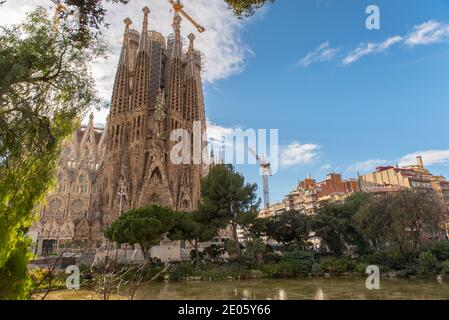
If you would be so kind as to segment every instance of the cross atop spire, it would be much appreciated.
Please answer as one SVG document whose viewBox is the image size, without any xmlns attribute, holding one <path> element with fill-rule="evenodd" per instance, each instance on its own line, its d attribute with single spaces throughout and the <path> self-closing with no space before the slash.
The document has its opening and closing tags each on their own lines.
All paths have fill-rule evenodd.
<svg viewBox="0 0 449 320">
<path fill-rule="evenodd" d="M 147 31 L 148 29 L 148 16 L 150 12 L 150 9 L 149 8 L 145 6 L 143 9 L 144 15 L 143 27 L 143 31 Z"/>
<path fill-rule="evenodd" d="M 143 23 L 141 36 L 139 46 L 139 50 L 142 51 L 147 52 L 148 46 L 148 16 L 150 12 L 150 9 L 146 6 L 142 9 L 144 13 L 144 18 Z"/>
<path fill-rule="evenodd" d="M 192 33 L 191 32 L 188 36 L 189 42 L 190 40 L 189 44 L 189 48 L 188 51 L 191 52 L 195 51 L 194 50 L 194 41 L 196 38 L 194 34 Z"/>
<path fill-rule="evenodd" d="M 124 40 L 122 50 L 119 61 L 119 65 L 123 64 L 127 64 L 128 55 L 128 51 L 129 31 L 129 27 L 132 23 L 132 22 L 129 18 L 125 18 L 127 19 L 124 19 L 125 27 Z"/>
<path fill-rule="evenodd" d="M 178 12 L 175 12 L 173 19 L 173 23 L 172 24 L 175 36 L 176 36 L 176 40 L 180 40 L 180 24 L 182 20 L 183 19 L 179 16 Z"/>
<path fill-rule="evenodd" d="M 93 127 L 93 123 L 94 115 L 92 111 L 89 116 L 89 126 L 92 127 Z"/>
<path fill-rule="evenodd" d="M 127 46 L 128 40 L 129 28 L 132 23 L 131 19 L 127 17 L 127 18 L 124 19 L 125 27 L 124 40 L 124 42 Z"/>
</svg>

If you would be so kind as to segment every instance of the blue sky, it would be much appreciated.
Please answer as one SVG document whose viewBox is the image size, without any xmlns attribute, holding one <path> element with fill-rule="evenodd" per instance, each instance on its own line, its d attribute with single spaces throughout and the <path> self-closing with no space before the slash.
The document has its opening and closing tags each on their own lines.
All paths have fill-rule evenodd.
<svg viewBox="0 0 449 320">
<path fill-rule="evenodd" d="M 279 0 L 246 25 L 241 40 L 254 52 L 246 58 L 244 71 L 206 88 L 207 117 L 213 122 L 228 127 L 238 126 L 248 128 L 279 128 L 279 144 L 289 145 L 295 142 L 315 145 L 312 160 L 303 163 L 299 153 L 297 165 L 282 167 L 270 180 L 271 200 L 279 200 L 309 173 L 319 180 L 332 171 L 343 173 L 345 177 L 356 177 L 357 171 L 366 172 L 381 164 L 408 163 L 416 152 L 423 153 L 432 172 L 449 176 L 449 7 L 449 0 L 424 1 L 420 0 L 368 1 L 341 0 L 337 1 Z M 371 4 L 378 5 L 381 13 L 381 30 L 367 30 L 365 8 Z M 358 48 L 364 49 L 369 42 L 375 45 L 371 48 L 385 48 L 371 53 L 350 64 L 344 64 L 344 59 Z M 255 166 L 237 166 L 249 181 L 260 183 L 261 179 Z M 320 53 L 329 48 L 322 61 L 309 64 L 299 62 L 314 50 Z M 420 37 L 418 32 L 426 27 L 430 28 Z M 394 39 L 388 46 L 387 39 Z M 317 51 L 321 45 L 325 50 Z"/>
<path fill-rule="evenodd" d="M 228 128 L 279 129 L 281 165 L 278 171 L 270 180 L 271 199 L 275 201 L 279 200 L 309 174 L 319 180 L 332 171 L 339 172 L 349 178 L 374 169 L 376 165 L 410 163 L 417 153 L 421 154 L 432 172 L 449 176 L 449 0 L 278 0 L 262 9 L 252 19 L 238 20 L 221 0 L 184 0 L 185 9 L 208 30 L 199 35 L 187 21 L 182 21 L 182 34 L 196 33 L 196 47 L 204 53 L 205 69 L 203 73 L 207 116 L 213 127 L 224 132 Z M 137 31 L 141 29 L 143 6 L 148 5 L 151 10 L 149 21 L 150 27 L 166 35 L 170 33 L 172 15 L 168 1 L 133 0 L 127 5 L 107 5 L 106 19 L 111 25 L 104 33 L 111 46 L 112 54 L 108 59 L 96 62 L 93 71 L 99 93 L 106 101 L 110 100 L 124 26 L 122 21 L 127 16 L 131 18 Z M 37 6 L 52 7 L 51 0 L 8 0 L 0 9 L 0 24 L 19 23 L 26 13 Z M 381 13 L 381 30 L 367 30 L 365 26 L 366 15 L 365 10 L 368 5 L 378 5 Z M 261 183 L 259 171 L 256 165 L 241 165 L 236 168 L 243 173 L 248 181 Z M 96 121 L 103 122 L 109 110 L 96 112 Z"/>
</svg>

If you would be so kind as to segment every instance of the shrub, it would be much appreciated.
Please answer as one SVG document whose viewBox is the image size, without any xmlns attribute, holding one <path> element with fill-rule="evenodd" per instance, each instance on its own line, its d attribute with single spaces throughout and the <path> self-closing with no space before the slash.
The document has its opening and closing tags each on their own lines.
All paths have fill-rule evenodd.
<svg viewBox="0 0 449 320">
<path fill-rule="evenodd" d="M 449 259 L 448 259 L 444 261 L 443 261 L 440 266 L 441 272 L 441 274 L 446 275 L 446 276 L 449 275 Z"/>
<path fill-rule="evenodd" d="M 448 259 L 449 259 L 449 241 L 434 241 L 430 246 L 429 251 L 440 261 L 444 261 Z"/>
<path fill-rule="evenodd" d="M 366 273 L 366 269 L 369 264 L 365 262 L 358 262 L 354 267 L 354 272 L 356 272 L 358 274 L 365 275 Z"/>
<path fill-rule="evenodd" d="M 176 264 L 170 273 L 170 278 L 174 280 L 178 280 L 191 276 L 195 273 L 195 270 L 191 263 L 192 262 L 181 262 L 177 264 Z"/>
<path fill-rule="evenodd" d="M 347 272 L 351 272 L 354 271 L 354 263 L 349 258 L 345 257 L 342 257 L 338 258 L 331 258 L 325 259 L 321 261 L 321 265 L 324 271 L 333 274 L 339 274 Z"/>
<path fill-rule="evenodd" d="M 313 264 L 314 262 L 314 258 L 312 253 L 298 250 L 286 252 L 280 261 L 290 265 L 289 268 L 293 268 L 295 275 L 306 275 L 311 273 Z"/>
<path fill-rule="evenodd" d="M 435 275 L 439 271 L 437 258 L 429 251 L 423 251 L 425 252 L 421 252 L 419 256 L 416 260 L 417 274 L 421 276 L 428 276 Z"/>
<path fill-rule="evenodd" d="M 383 271 L 392 270 L 401 270 L 405 269 L 408 263 L 406 259 L 399 252 L 395 251 L 380 251 L 363 257 L 363 260 L 370 264 L 381 266 L 386 270 Z M 411 260 L 413 260 L 412 258 L 411 256 Z"/>
<path fill-rule="evenodd" d="M 259 265 L 262 261 L 263 256 L 266 250 L 266 244 L 260 239 L 256 239 L 247 243 L 246 247 L 243 253 L 243 263 L 249 266 L 255 266 Z"/>
<path fill-rule="evenodd" d="M 282 255 L 276 252 L 269 252 L 265 254 L 264 258 L 264 262 L 268 264 L 271 263 L 278 263 L 282 259 Z"/>
<path fill-rule="evenodd" d="M 295 271 L 295 264 L 290 262 L 282 261 L 280 262 L 275 264 L 268 264 L 261 267 L 261 271 L 269 277 L 272 278 L 289 278 L 294 277 L 297 275 Z"/>
<path fill-rule="evenodd" d="M 21 300 L 26 299 L 32 284 L 32 281 L 28 273 L 28 265 L 31 258 L 31 255 L 28 250 L 28 241 L 22 239 L 17 242 L 16 246 L 10 255 L 9 258 L 0 270 L 0 300 Z"/>
<path fill-rule="evenodd" d="M 316 261 L 315 264 L 314 262 L 311 269 L 311 273 L 317 275 L 321 275 L 323 273 L 323 269 L 321 265 L 322 264 L 317 263 Z"/>
</svg>

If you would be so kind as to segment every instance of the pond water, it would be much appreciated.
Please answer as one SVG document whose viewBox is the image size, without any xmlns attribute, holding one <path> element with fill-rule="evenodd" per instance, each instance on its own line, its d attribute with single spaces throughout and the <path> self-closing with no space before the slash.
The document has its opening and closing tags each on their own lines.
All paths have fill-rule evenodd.
<svg viewBox="0 0 449 320">
<path fill-rule="evenodd" d="M 210 299 L 223 300 L 232 299 L 237 300 L 244 299 L 253 300 L 257 299 L 262 300 L 289 300 L 332 300 L 336 299 L 353 300 L 371 300 L 382 299 L 405 300 L 428 299 L 449 300 L 449 283 L 439 283 L 435 280 L 381 278 L 379 290 L 366 290 L 364 278 L 305 278 L 301 279 L 277 280 L 271 279 L 244 281 L 185 282 L 153 282 L 143 286 L 137 291 L 135 299 L 146 300 L 182 300 L 186 299 L 197 300 L 206 300 Z M 88 290 L 64 291 L 51 292 L 46 299 L 101 299 L 100 295 Z M 112 295 L 110 299 L 128 299 L 127 293 L 124 289 L 121 293 Z"/>
</svg>

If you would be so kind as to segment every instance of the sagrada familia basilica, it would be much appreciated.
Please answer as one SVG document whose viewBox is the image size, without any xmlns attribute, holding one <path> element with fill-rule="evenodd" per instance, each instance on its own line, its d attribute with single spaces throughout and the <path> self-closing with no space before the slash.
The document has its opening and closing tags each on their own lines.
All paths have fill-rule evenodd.
<svg viewBox="0 0 449 320">
<path fill-rule="evenodd" d="M 36 209 L 39 217 L 33 227 L 36 254 L 46 254 L 59 251 L 77 240 L 76 249 L 97 248 L 104 244 L 103 230 L 123 212 L 131 208 L 154 204 L 190 211 L 196 209 L 200 196 L 200 179 L 208 170 L 207 164 L 174 164 L 170 159 L 170 151 L 175 143 L 170 140 L 170 133 L 176 129 L 184 129 L 193 135 L 193 123 L 200 123 L 203 134 L 206 126 L 201 76 L 201 53 L 194 48 L 195 35 L 188 34 L 188 48 L 184 51 L 180 28 L 181 18 L 176 11 L 173 20 L 173 33 L 166 38 L 158 32 L 148 30 L 150 10 L 145 6 L 141 33 L 131 28 L 131 20 L 126 18 L 123 44 L 117 68 L 108 120 L 104 128 L 95 127 L 92 114 L 88 124 L 75 132 L 62 151 L 57 179 L 57 189 L 48 195 L 46 203 Z"/>
</svg>

